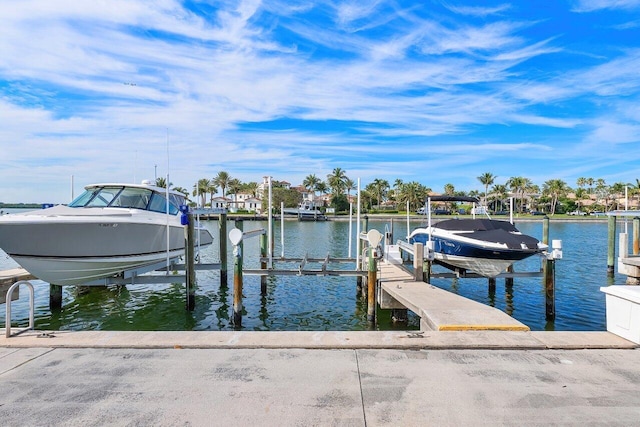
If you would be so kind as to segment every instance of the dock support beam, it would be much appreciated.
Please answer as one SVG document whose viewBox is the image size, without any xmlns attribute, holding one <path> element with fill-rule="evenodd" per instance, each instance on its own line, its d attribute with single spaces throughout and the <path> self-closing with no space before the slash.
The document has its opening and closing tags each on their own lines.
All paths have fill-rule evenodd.
<svg viewBox="0 0 640 427">
<path fill-rule="evenodd" d="M 414 243 L 414 256 L 413 260 L 414 276 L 414 281 L 423 281 L 424 279 L 423 275 L 424 261 L 424 245 L 421 243 Z"/>
<path fill-rule="evenodd" d="M 633 222 L 633 227 L 632 231 L 633 235 L 633 255 L 639 255 L 640 253 L 640 218 L 638 217 L 634 217 Z"/>
<path fill-rule="evenodd" d="M 377 278 L 377 263 L 374 254 L 375 247 L 369 245 L 368 252 L 368 274 L 367 315 L 367 321 L 370 323 L 375 324 L 376 295 L 375 294 Z"/>
<path fill-rule="evenodd" d="M 615 250 L 616 230 L 616 216 L 611 215 L 608 219 L 608 241 L 607 264 L 607 277 L 614 277 Z"/>
<path fill-rule="evenodd" d="M 260 247 L 261 267 L 262 271 L 267 269 L 267 264 L 266 260 L 267 254 L 268 239 L 266 234 L 262 234 L 260 237 Z M 261 295 L 264 296 L 267 294 L 267 276 L 262 274 L 261 279 Z"/>
<path fill-rule="evenodd" d="M 544 278 L 545 282 L 545 314 L 546 320 L 551 321 L 555 319 L 555 259 L 545 259 L 545 274 Z"/>
<path fill-rule="evenodd" d="M 243 267 L 243 245 L 241 240 L 237 245 L 234 245 L 234 274 L 233 307 L 233 323 L 235 329 L 240 329 L 242 320 L 242 309 L 243 273 L 242 271 Z M 236 221 L 235 227 L 242 232 L 243 228 L 243 224 L 242 221 Z"/>
<path fill-rule="evenodd" d="M 62 305 L 62 294 L 63 294 L 61 285 L 50 284 L 50 291 L 49 306 L 51 310 L 57 309 L 61 309 Z"/>
<path fill-rule="evenodd" d="M 228 285 L 228 273 L 227 250 L 227 217 L 226 213 L 221 213 L 219 216 L 219 245 L 220 267 L 220 286 L 226 288 Z"/>
<path fill-rule="evenodd" d="M 189 214 L 187 223 L 185 226 L 185 282 L 187 294 L 186 301 L 186 309 L 192 312 L 195 308 L 195 297 L 196 279 L 195 268 L 194 233 L 194 216 Z"/>
</svg>

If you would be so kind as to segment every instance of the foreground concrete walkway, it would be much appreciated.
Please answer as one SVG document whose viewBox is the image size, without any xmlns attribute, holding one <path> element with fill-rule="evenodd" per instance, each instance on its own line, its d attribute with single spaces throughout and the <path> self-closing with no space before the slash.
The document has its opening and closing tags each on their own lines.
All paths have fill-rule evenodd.
<svg viewBox="0 0 640 427">
<path fill-rule="evenodd" d="M 63 425 L 68 426 L 177 426 L 257 425 L 264 426 L 332 426 L 591 425 L 640 425 L 640 353 L 636 345 L 606 332 L 511 332 L 489 331 L 444 332 L 86 332 L 30 332 L 8 339 L 0 337 L 0 421 L 3 426 Z"/>
</svg>

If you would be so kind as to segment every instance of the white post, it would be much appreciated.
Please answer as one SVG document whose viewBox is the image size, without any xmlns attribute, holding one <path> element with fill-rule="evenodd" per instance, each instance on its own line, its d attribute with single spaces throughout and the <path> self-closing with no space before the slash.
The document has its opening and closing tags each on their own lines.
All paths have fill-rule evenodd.
<svg viewBox="0 0 640 427">
<path fill-rule="evenodd" d="M 71 201 L 75 200 L 74 199 L 74 175 L 71 175 Z"/>
<path fill-rule="evenodd" d="M 352 222 L 353 210 L 353 204 L 350 200 L 349 217 L 349 221 L 348 242 L 348 258 L 352 258 L 352 230 L 353 226 Z"/>
<path fill-rule="evenodd" d="M 269 201 L 268 206 L 268 259 L 269 257 L 268 265 L 269 270 L 272 268 L 273 256 L 272 250 L 273 236 L 272 211 L 273 213 L 272 204 L 272 184 L 271 175 L 268 178 L 268 197 Z"/>
<path fill-rule="evenodd" d="M 410 229 L 410 207 L 409 200 L 407 200 L 406 203 L 406 207 L 407 215 L 406 213 L 407 225 L 407 229 L 406 238 L 407 242 L 409 241 Z"/>
<path fill-rule="evenodd" d="M 428 235 L 428 243 L 427 247 L 429 251 L 432 246 L 431 241 L 432 240 L 431 235 L 432 231 L 431 216 L 431 198 L 427 196 L 427 205 L 428 225 L 429 232 Z"/>
<path fill-rule="evenodd" d="M 625 186 L 625 211 L 629 210 L 628 209 L 628 186 Z M 627 216 L 625 216 L 625 223 L 624 221 L 625 227 L 625 233 L 628 233 L 628 227 Z"/>
<path fill-rule="evenodd" d="M 511 197 L 509 198 L 510 206 L 510 223 L 513 224 L 513 197 Z"/>
<path fill-rule="evenodd" d="M 281 222 L 281 258 L 285 259 L 284 258 L 284 209 L 284 202 L 281 202 L 281 216 L 280 214 Z"/>
<path fill-rule="evenodd" d="M 360 221 L 361 213 L 361 206 L 360 177 L 357 180 L 357 223 L 356 229 L 357 235 L 356 252 L 356 270 L 360 270 L 361 266 L 360 265 L 360 240 L 361 225 Z"/>
</svg>

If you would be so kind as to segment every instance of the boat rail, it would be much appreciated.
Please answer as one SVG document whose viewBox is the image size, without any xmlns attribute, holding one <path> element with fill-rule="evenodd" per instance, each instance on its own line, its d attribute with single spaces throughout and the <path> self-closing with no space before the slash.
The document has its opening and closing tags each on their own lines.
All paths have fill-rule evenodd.
<svg viewBox="0 0 640 427">
<path fill-rule="evenodd" d="M 34 330 L 34 290 L 33 286 L 29 281 L 23 280 L 15 283 L 8 289 L 6 297 L 6 323 L 5 327 L 6 333 L 6 338 L 10 338 L 12 336 L 11 331 L 11 310 L 12 294 L 14 290 L 23 284 L 27 285 L 30 295 L 29 323 L 29 327 L 21 330 L 12 335 L 17 335 L 22 333 L 28 330 Z"/>
</svg>

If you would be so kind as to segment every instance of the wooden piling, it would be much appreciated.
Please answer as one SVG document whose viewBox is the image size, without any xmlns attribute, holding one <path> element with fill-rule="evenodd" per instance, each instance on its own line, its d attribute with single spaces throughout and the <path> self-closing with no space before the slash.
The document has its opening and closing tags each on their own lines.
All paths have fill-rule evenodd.
<svg viewBox="0 0 640 427">
<path fill-rule="evenodd" d="M 377 279 L 377 269 L 376 260 L 374 254 L 375 247 L 369 246 L 368 251 L 368 274 L 367 315 L 367 321 L 370 323 L 375 323 L 375 308 L 376 301 L 375 294 L 375 290 Z"/>
<path fill-rule="evenodd" d="M 614 277 L 615 250 L 616 232 L 616 216 L 610 215 L 608 219 L 608 240 L 607 263 L 607 277 Z"/>
<path fill-rule="evenodd" d="M 545 266 L 546 264 L 544 280 L 545 278 L 545 312 L 546 320 L 550 321 L 555 319 L 555 260 L 551 259 L 545 259 Z"/>
<path fill-rule="evenodd" d="M 243 275 L 242 271 L 243 267 L 243 246 L 242 241 L 234 248 L 234 277 L 233 284 L 234 282 L 233 301 L 233 323 L 235 328 L 237 329 L 241 328 L 242 316 L 242 311 L 243 307 L 242 302 L 243 280 Z M 236 228 L 242 231 L 243 229 L 243 225 L 242 221 L 238 220 L 235 223 Z"/>
<path fill-rule="evenodd" d="M 633 237 L 633 255 L 639 255 L 640 253 L 640 218 L 638 217 L 634 217 L 633 222 L 633 231 L 632 229 Z"/>
<path fill-rule="evenodd" d="M 227 249 L 227 217 L 226 213 L 220 213 L 218 222 L 219 226 L 219 239 L 220 273 L 220 287 L 228 287 L 228 272 Z"/>
<path fill-rule="evenodd" d="M 63 293 L 61 285 L 50 284 L 50 291 L 49 306 L 51 310 L 57 309 L 61 309 L 62 305 L 62 297 Z"/>
<path fill-rule="evenodd" d="M 261 269 L 266 271 L 267 267 L 267 263 L 266 261 L 267 253 L 268 239 L 266 234 L 262 234 L 260 237 L 260 243 Z M 261 279 L 261 295 L 264 296 L 267 294 L 267 276 L 262 274 Z"/>
<path fill-rule="evenodd" d="M 514 283 L 514 278 L 512 277 L 506 277 L 505 280 L 505 287 L 512 287 Z M 514 271 L 513 265 L 510 265 L 507 269 L 506 271 L 509 273 L 513 273 Z"/>
<path fill-rule="evenodd" d="M 194 219 L 193 215 L 188 215 L 188 221 L 184 228 L 185 234 L 185 270 L 186 298 L 186 309 L 192 312 L 195 308 L 195 291 L 196 285 L 195 262 L 194 228 Z"/>
<path fill-rule="evenodd" d="M 496 282 L 497 282 L 495 277 L 490 277 L 492 278 L 488 278 L 488 288 L 489 292 L 495 294 L 496 288 Z"/>
<path fill-rule="evenodd" d="M 549 246 L 549 218 L 546 214 L 543 219 L 543 220 L 542 243 Z M 545 283 L 544 281 L 544 277 L 546 277 L 546 273 L 547 263 L 543 261 L 542 265 L 543 275 L 543 284 Z"/>
</svg>

